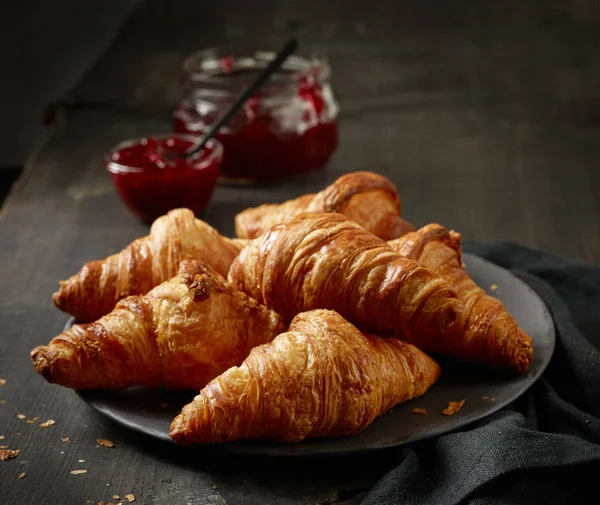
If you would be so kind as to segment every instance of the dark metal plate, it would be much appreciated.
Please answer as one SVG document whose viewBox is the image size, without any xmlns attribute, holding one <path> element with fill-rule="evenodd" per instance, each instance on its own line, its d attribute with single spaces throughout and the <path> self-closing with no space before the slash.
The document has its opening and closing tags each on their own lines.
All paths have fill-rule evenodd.
<svg viewBox="0 0 600 505">
<path fill-rule="evenodd" d="M 222 444 L 214 447 L 230 453 L 276 456 L 318 456 L 348 454 L 393 447 L 453 431 L 492 414 L 519 397 L 538 379 L 550 361 L 555 345 L 555 332 L 552 319 L 544 303 L 530 287 L 507 270 L 474 255 L 464 254 L 464 261 L 473 279 L 487 291 L 493 283 L 499 288 L 492 293 L 502 301 L 521 327 L 534 338 L 534 357 L 528 372 L 521 374 L 507 374 L 483 370 L 445 360 L 441 361 L 443 372 L 439 381 L 422 397 L 397 406 L 379 418 L 358 435 L 338 438 L 306 440 L 300 443 L 241 442 Z M 169 441 L 168 433 L 171 422 L 183 406 L 194 398 L 195 392 L 171 392 L 141 388 L 132 388 L 121 392 L 103 391 L 79 391 L 79 395 L 94 409 L 120 424 L 159 439 Z M 440 414 L 451 400 L 466 400 L 461 411 L 451 417 Z M 411 414 L 414 407 L 427 408 L 428 415 Z"/>
</svg>

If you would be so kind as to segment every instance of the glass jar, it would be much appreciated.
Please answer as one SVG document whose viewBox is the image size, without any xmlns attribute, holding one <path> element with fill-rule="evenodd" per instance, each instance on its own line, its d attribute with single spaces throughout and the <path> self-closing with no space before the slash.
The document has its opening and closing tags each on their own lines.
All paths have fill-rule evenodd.
<svg viewBox="0 0 600 505">
<path fill-rule="evenodd" d="M 199 153 L 189 157 L 183 156 L 194 144 L 197 139 L 193 136 L 176 134 L 164 135 L 160 134 L 121 142 L 109 151 L 105 157 L 105 167 L 111 175 L 117 192 L 127 207 L 144 221 L 149 223 L 174 208 L 189 208 L 196 214 L 200 214 L 210 201 L 217 182 L 223 151 L 222 145 L 215 139 L 211 139 Z"/>
<path fill-rule="evenodd" d="M 268 182 L 311 171 L 326 164 L 338 146 L 338 131 L 337 120 L 339 109 L 330 85 L 330 66 L 322 59 L 309 59 L 291 55 L 281 68 L 225 127 L 221 128 L 216 137 L 224 146 L 224 156 L 219 179 L 225 182 L 242 184 Z M 275 53 L 243 49 L 224 48 L 199 51 L 184 60 L 182 81 L 183 97 L 174 113 L 174 131 L 200 136 L 238 96 L 273 58 Z"/>
</svg>

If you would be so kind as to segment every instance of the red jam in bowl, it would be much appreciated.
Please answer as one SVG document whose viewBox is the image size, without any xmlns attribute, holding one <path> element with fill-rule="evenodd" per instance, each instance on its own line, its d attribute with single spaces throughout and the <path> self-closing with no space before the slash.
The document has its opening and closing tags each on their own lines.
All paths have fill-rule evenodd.
<svg viewBox="0 0 600 505">
<path fill-rule="evenodd" d="M 325 165 L 337 148 L 338 142 L 337 118 L 339 109 L 329 83 L 330 69 L 324 61 L 310 60 L 294 56 L 288 59 L 283 70 L 275 75 L 215 137 L 224 145 L 224 156 L 220 178 L 228 182 L 247 183 L 268 182 L 311 171 Z M 270 53 L 258 52 L 245 55 L 214 50 L 208 50 L 193 54 L 184 63 L 184 90 L 182 99 L 174 113 L 173 131 L 200 136 L 252 81 L 270 59 Z"/>
<path fill-rule="evenodd" d="M 119 195 L 128 208 L 146 222 L 150 222 L 174 208 L 188 208 L 198 214 L 204 209 L 209 202 L 216 185 L 223 153 L 222 145 L 214 139 L 210 140 L 200 153 L 190 158 L 183 155 L 194 143 L 197 138 L 184 135 L 157 135 L 149 137 L 126 141 L 116 146 L 106 155 L 105 166 L 110 173 Z"/>
</svg>

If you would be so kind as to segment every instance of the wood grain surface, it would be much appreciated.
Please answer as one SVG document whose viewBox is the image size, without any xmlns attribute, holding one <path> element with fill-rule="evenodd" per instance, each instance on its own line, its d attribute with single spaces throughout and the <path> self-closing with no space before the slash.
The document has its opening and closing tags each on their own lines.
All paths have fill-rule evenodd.
<svg viewBox="0 0 600 505">
<path fill-rule="evenodd" d="M 347 171 L 370 169 L 390 177 L 400 188 L 404 216 L 418 225 L 436 221 L 460 231 L 469 240 L 511 240 L 567 257 L 600 265 L 600 38 L 600 9 L 595 2 L 562 1 L 426 2 L 291 1 L 231 2 L 145 2 L 126 24 L 109 49 L 75 89 L 58 103 L 59 119 L 51 135 L 31 159 L 0 213 L 0 378 L 7 380 L 0 388 L 0 443 L 22 451 L 16 459 L 0 463 L 1 504 L 94 504 L 133 492 L 138 504 L 311 504 L 358 503 L 371 484 L 402 459 L 401 450 L 344 460 L 300 462 L 225 460 L 213 451 L 177 449 L 137 435 L 105 421 L 68 390 L 46 384 L 29 365 L 29 350 L 59 334 L 67 317 L 53 308 L 50 298 L 59 280 L 78 270 L 83 262 L 114 253 L 148 230 L 122 206 L 102 165 L 104 151 L 123 138 L 170 130 L 170 113 L 178 97 L 177 74 L 182 57 L 197 48 L 259 38 L 274 47 L 291 34 L 297 35 L 304 50 L 327 54 L 333 67 L 335 91 L 341 103 L 341 145 L 327 169 L 275 186 L 255 188 L 219 187 L 203 218 L 226 234 L 233 233 L 233 215 L 249 205 L 280 201 L 321 188 Z M 17 418 L 18 414 L 56 422 L 46 429 Z M 116 448 L 96 447 L 96 438 L 112 439 Z"/>
</svg>

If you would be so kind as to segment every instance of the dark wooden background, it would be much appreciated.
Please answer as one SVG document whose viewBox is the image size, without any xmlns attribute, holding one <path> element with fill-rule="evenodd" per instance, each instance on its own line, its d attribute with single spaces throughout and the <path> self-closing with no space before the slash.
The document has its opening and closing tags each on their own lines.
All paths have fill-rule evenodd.
<svg viewBox="0 0 600 505">
<path fill-rule="evenodd" d="M 390 177 L 400 188 L 404 215 L 418 225 L 436 221 L 460 231 L 470 240 L 511 240 L 600 266 L 600 8 L 595 1 L 369 1 L 223 1 L 218 2 L 148 1 L 134 13 L 107 52 L 70 94 L 55 107 L 57 123 L 44 144 L 33 154 L 0 214 L 0 377 L 7 381 L 0 389 L 0 443 L 22 451 L 17 459 L 0 463 L 0 502 L 8 504 L 93 504 L 132 492 L 138 504 L 311 504 L 358 503 L 365 491 L 401 457 L 395 451 L 339 461 L 284 462 L 225 460 L 212 452 L 179 450 L 115 426 L 92 411 L 69 390 L 46 384 L 30 367 L 29 350 L 59 334 L 67 318 L 52 307 L 50 298 L 59 280 L 77 271 L 83 262 L 113 253 L 148 230 L 123 208 L 102 166 L 103 152 L 118 141 L 141 134 L 170 130 L 170 113 L 178 98 L 177 75 L 181 58 L 197 48 L 259 38 L 274 48 L 291 34 L 299 36 L 303 49 L 328 54 L 334 71 L 334 87 L 341 104 L 341 146 L 328 169 L 278 186 L 249 189 L 218 188 L 204 218 L 225 233 L 233 233 L 233 214 L 250 205 L 281 200 L 321 188 L 344 172 L 368 168 Z M 17 414 L 57 421 L 48 429 L 18 419 Z M 95 438 L 109 438 L 117 448 L 96 448 Z M 71 469 L 88 469 L 86 474 L 70 475 Z"/>
</svg>

